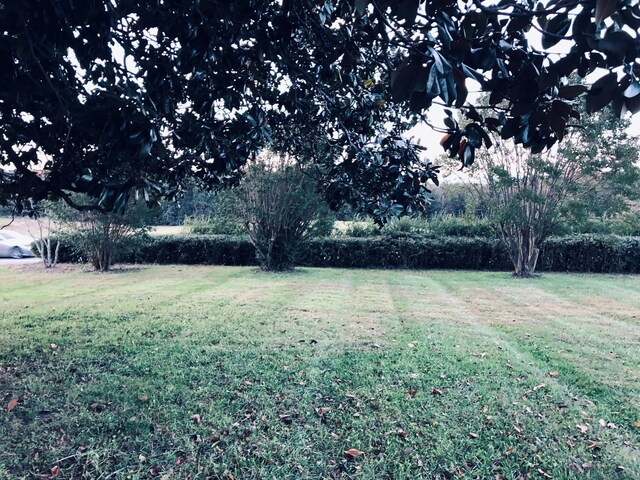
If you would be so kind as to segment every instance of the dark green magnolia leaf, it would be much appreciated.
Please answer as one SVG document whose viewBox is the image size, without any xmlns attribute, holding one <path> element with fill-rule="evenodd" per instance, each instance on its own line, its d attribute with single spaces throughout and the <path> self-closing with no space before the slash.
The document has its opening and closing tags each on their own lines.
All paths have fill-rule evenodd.
<svg viewBox="0 0 640 480">
<path fill-rule="evenodd" d="M 566 121 L 561 115 L 552 113 L 549 118 L 549 124 L 559 140 L 562 140 L 564 136 Z"/>
<path fill-rule="evenodd" d="M 448 151 L 451 158 L 455 157 L 460 149 L 460 145 L 463 135 L 462 131 L 458 131 L 454 133 L 444 137 L 441 143 L 444 149 Z"/>
<path fill-rule="evenodd" d="M 623 94 L 625 98 L 631 98 L 640 95 L 640 82 L 633 80 L 625 90 Z"/>
<path fill-rule="evenodd" d="M 577 84 L 575 85 L 567 85 L 559 87 L 558 92 L 559 97 L 571 100 L 588 91 L 588 87 L 584 85 Z"/>
<path fill-rule="evenodd" d="M 513 106 L 511 114 L 515 116 L 520 116 L 524 115 L 529 114 L 536 108 L 536 105 L 533 101 L 528 103 L 517 103 Z"/>
<path fill-rule="evenodd" d="M 496 90 L 492 91 L 489 98 L 489 105 L 496 105 L 500 103 L 505 97 L 504 92 L 501 91 L 496 89 Z"/>
<path fill-rule="evenodd" d="M 634 46 L 635 42 L 634 38 L 628 33 L 622 30 L 608 32 L 604 38 L 598 42 L 598 48 L 607 55 L 608 60 L 612 57 L 614 61 L 621 61 Z"/>
<path fill-rule="evenodd" d="M 355 0 L 355 9 L 360 15 L 364 15 L 367 11 L 368 3 L 369 5 L 369 0 Z"/>
<path fill-rule="evenodd" d="M 523 126 L 519 129 L 514 138 L 515 143 L 523 144 L 525 147 L 530 145 L 531 139 L 531 131 L 529 123 L 525 122 Z"/>
<path fill-rule="evenodd" d="M 547 146 L 545 142 L 539 141 L 540 142 L 535 142 L 531 147 L 531 153 L 535 155 L 541 153 L 545 148 Z"/>
<path fill-rule="evenodd" d="M 463 63 L 460 67 L 465 76 L 469 78 L 472 78 L 482 85 L 485 83 L 485 79 L 483 75 L 479 72 L 469 67 Z"/>
<path fill-rule="evenodd" d="M 505 140 L 511 138 L 515 136 L 520 126 L 519 119 L 511 118 L 506 123 L 503 127 L 501 131 L 501 138 Z"/>
<path fill-rule="evenodd" d="M 453 71 L 453 77 L 455 85 L 456 97 L 455 107 L 460 108 L 465 103 L 468 93 L 467 88 L 465 84 L 465 77 L 461 70 L 454 68 Z"/>
<path fill-rule="evenodd" d="M 595 20 L 598 25 L 604 21 L 607 18 L 614 13 L 618 4 L 618 0 L 597 0 L 596 3 L 595 16 Z"/>
<path fill-rule="evenodd" d="M 432 105 L 433 97 L 428 95 L 423 92 L 414 91 L 414 92 L 410 100 L 410 107 L 411 111 L 416 112 L 421 112 L 427 109 Z"/>
<path fill-rule="evenodd" d="M 392 96 L 395 101 L 405 101 L 410 99 L 414 90 L 426 72 L 420 61 L 416 59 L 408 59 L 393 73 L 391 82 L 392 92 Z"/>
<path fill-rule="evenodd" d="M 475 148 L 478 148 L 482 146 L 483 136 L 483 131 L 481 127 L 476 124 L 470 124 L 463 130 L 464 134 L 467 138 L 468 144 Z"/>
<path fill-rule="evenodd" d="M 492 147 L 493 145 L 493 143 L 490 136 L 489 135 L 484 129 L 480 128 L 480 131 L 485 144 L 485 147 L 488 149 Z"/>
<path fill-rule="evenodd" d="M 405 26 L 412 26 L 415 22 L 420 0 L 399 0 L 397 5 L 398 15 L 400 18 L 405 20 Z"/>
<path fill-rule="evenodd" d="M 566 13 L 561 13 L 556 15 L 548 21 L 542 37 L 542 46 L 546 49 L 550 48 L 558 43 L 565 35 L 568 32 L 571 25 L 571 21 Z"/>
<path fill-rule="evenodd" d="M 633 114 L 634 114 L 640 111 L 640 95 L 636 95 L 636 96 L 630 98 L 626 98 L 624 102 L 625 105 L 627 110 Z"/>
<path fill-rule="evenodd" d="M 441 92 L 439 78 L 439 74 L 437 70 L 433 64 L 432 64 L 427 76 L 425 91 L 430 97 L 434 97 L 438 96 Z"/>
<path fill-rule="evenodd" d="M 451 130 L 457 130 L 458 128 L 458 123 L 450 116 L 446 116 L 443 121 L 445 125 L 446 126 Z"/>
<path fill-rule="evenodd" d="M 480 115 L 475 107 L 471 105 L 469 105 L 465 113 L 465 116 L 469 119 L 476 122 L 482 122 L 482 116 Z"/>
<path fill-rule="evenodd" d="M 616 92 L 618 84 L 617 81 L 617 75 L 614 71 L 608 74 L 603 76 L 594 83 L 588 92 L 586 100 L 586 106 L 589 113 L 595 112 L 603 108 L 611 102 Z"/>
<path fill-rule="evenodd" d="M 472 165 L 474 161 L 475 150 L 471 145 L 467 144 L 464 149 L 463 156 L 462 160 L 465 167 L 468 167 Z"/>
<path fill-rule="evenodd" d="M 440 91 L 440 96 L 446 105 L 452 105 L 457 97 L 456 89 L 452 75 L 446 74 L 442 74 L 438 76 L 438 80 Z"/>
<path fill-rule="evenodd" d="M 499 119 L 491 117 L 484 119 L 484 123 L 490 131 L 492 131 L 498 133 L 503 124 Z"/>
</svg>

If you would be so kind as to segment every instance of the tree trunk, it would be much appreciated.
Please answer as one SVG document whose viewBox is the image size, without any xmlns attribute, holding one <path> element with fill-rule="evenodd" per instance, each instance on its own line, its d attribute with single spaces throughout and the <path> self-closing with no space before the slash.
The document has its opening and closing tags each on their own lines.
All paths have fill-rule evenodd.
<svg viewBox="0 0 640 480">
<path fill-rule="evenodd" d="M 510 255 L 514 264 L 514 275 L 520 277 L 525 278 L 534 276 L 539 254 L 539 249 L 537 245 L 539 244 L 539 239 L 526 229 L 525 231 L 519 231 L 516 237 L 510 242 L 513 253 Z"/>
</svg>

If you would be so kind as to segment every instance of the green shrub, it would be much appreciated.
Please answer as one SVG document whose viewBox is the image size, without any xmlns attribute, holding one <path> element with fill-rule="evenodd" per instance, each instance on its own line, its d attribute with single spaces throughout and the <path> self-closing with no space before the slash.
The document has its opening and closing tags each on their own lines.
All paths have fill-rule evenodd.
<svg viewBox="0 0 640 480">
<path fill-rule="evenodd" d="M 240 221 L 230 218 L 227 216 L 215 216 L 211 217 L 201 216 L 189 217 L 185 218 L 184 225 L 186 231 L 195 235 L 241 235 L 245 233 L 245 231 Z"/>
<path fill-rule="evenodd" d="M 406 217 L 406 216 L 397 219 L 384 226 L 382 233 L 386 235 L 409 234 L 427 234 L 429 229 L 427 221 L 423 218 Z"/>
<path fill-rule="evenodd" d="M 606 235 L 633 236 L 640 236 L 640 212 L 635 212 L 627 211 L 614 216 L 606 217 L 591 217 L 572 222 L 562 222 L 555 230 L 557 236 L 565 236 L 579 234 Z"/>
<path fill-rule="evenodd" d="M 429 218 L 427 225 L 427 234 L 436 237 L 444 236 L 467 237 L 478 237 L 495 238 L 497 234 L 487 219 L 467 216 L 456 216 L 448 214 L 436 214 Z"/>
<path fill-rule="evenodd" d="M 362 238 L 375 237 L 380 235 L 381 233 L 380 229 L 370 221 L 360 221 L 356 220 L 349 223 L 347 227 L 344 230 L 344 236 L 354 238 Z"/>
<path fill-rule="evenodd" d="M 626 236 L 640 236 L 640 210 L 635 212 L 626 212 L 614 217 L 612 233 L 617 235 Z"/>
<path fill-rule="evenodd" d="M 68 206 L 62 202 L 48 206 L 48 213 L 54 219 L 68 232 L 67 245 L 77 252 L 77 256 L 93 266 L 95 270 L 104 271 L 109 270 L 113 264 L 129 257 L 131 253 L 137 250 L 140 243 L 144 243 L 152 220 L 156 217 L 156 212 L 150 208 L 142 201 L 136 202 L 130 201 L 123 212 L 112 212 L 106 213 L 95 210 L 79 211 Z M 84 197 L 80 196 L 74 200 L 82 202 Z"/>
<path fill-rule="evenodd" d="M 473 237 L 496 238 L 495 232 L 487 219 L 470 216 L 456 216 L 449 214 L 435 214 L 427 219 L 408 217 L 402 217 L 391 222 L 380 229 L 370 222 L 358 221 L 350 223 L 344 231 L 344 236 L 356 238 L 364 238 L 382 235 L 390 236 L 417 235 L 428 237 L 441 237 L 445 236 L 458 237 Z"/>
</svg>

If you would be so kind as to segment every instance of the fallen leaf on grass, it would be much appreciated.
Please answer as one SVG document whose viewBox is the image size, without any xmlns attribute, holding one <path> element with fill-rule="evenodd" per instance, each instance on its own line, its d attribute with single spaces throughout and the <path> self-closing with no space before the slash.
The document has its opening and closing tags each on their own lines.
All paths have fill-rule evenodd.
<svg viewBox="0 0 640 480">
<path fill-rule="evenodd" d="M 360 455 L 364 454 L 364 452 L 354 448 L 347 450 L 343 453 L 346 455 L 352 458 L 354 458 Z"/>
<path fill-rule="evenodd" d="M 13 410 L 17 405 L 18 404 L 18 400 L 17 399 L 13 399 L 8 403 L 7 407 L 7 411 L 9 412 Z"/>
<path fill-rule="evenodd" d="M 525 391 L 522 397 L 523 400 L 526 400 L 526 396 L 543 388 L 547 385 L 543 383 L 536 386 L 529 390 Z"/>
<path fill-rule="evenodd" d="M 640 421 L 635 421 L 633 424 L 634 427 L 640 428 Z"/>
<path fill-rule="evenodd" d="M 409 389 L 407 393 L 411 396 L 415 396 L 417 392 L 417 390 L 413 389 Z"/>
<path fill-rule="evenodd" d="M 284 423 L 288 425 L 291 425 L 293 421 L 290 415 L 286 414 L 282 414 L 284 415 L 279 415 L 279 419 Z"/>
<path fill-rule="evenodd" d="M 431 392 L 432 394 L 437 395 L 443 395 L 444 393 L 443 391 L 439 389 L 433 388 Z"/>
<path fill-rule="evenodd" d="M 558 372 L 556 371 L 551 371 L 553 372 L 549 372 L 549 374 L 551 377 L 555 377 L 558 376 Z"/>
<path fill-rule="evenodd" d="M 537 470 L 538 474 L 548 479 L 552 479 L 553 477 L 553 476 L 539 468 Z"/>
<path fill-rule="evenodd" d="M 93 411 L 99 413 L 105 410 L 107 406 L 98 402 L 94 402 L 88 407 Z"/>
<path fill-rule="evenodd" d="M 201 416 L 199 414 L 195 414 L 190 417 L 195 423 L 200 424 L 201 422 Z"/>
<path fill-rule="evenodd" d="M 51 350 L 57 350 L 58 348 L 58 347 L 55 343 L 51 343 L 50 346 Z"/>
<path fill-rule="evenodd" d="M 143 402 L 144 402 L 148 401 L 148 397 L 147 395 L 143 395 L 139 397 L 139 400 Z"/>
<path fill-rule="evenodd" d="M 469 435 L 472 439 L 476 439 L 478 438 L 478 434 L 473 432 L 470 432 Z"/>
<path fill-rule="evenodd" d="M 319 407 L 317 408 L 316 409 L 316 413 L 321 417 L 326 413 L 330 412 L 332 408 L 328 407 Z"/>
<path fill-rule="evenodd" d="M 515 450 L 515 448 L 511 447 L 513 448 L 508 449 L 505 453 L 505 455 L 509 456 L 513 454 Z"/>
<path fill-rule="evenodd" d="M 57 476 L 60 472 L 60 467 L 56 465 L 50 469 L 50 477 L 53 478 Z"/>
<path fill-rule="evenodd" d="M 584 434 L 587 432 L 588 428 L 587 426 L 578 424 L 576 426 L 580 431 L 583 435 Z"/>
</svg>

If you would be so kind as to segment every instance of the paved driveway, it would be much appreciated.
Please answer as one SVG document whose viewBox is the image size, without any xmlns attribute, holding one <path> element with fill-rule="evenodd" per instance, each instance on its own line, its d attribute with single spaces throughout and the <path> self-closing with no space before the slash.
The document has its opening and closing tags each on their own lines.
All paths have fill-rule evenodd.
<svg viewBox="0 0 640 480">
<path fill-rule="evenodd" d="M 0 266 L 5 265 L 26 264 L 37 263 L 43 261 L 38 257 L 31 257 L 27 258 L 18 259 L 6 258 L 0 258 Z"/>
</svg>

